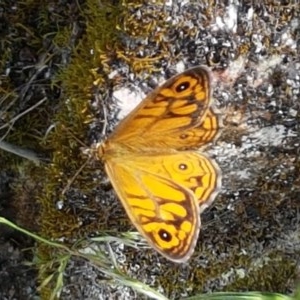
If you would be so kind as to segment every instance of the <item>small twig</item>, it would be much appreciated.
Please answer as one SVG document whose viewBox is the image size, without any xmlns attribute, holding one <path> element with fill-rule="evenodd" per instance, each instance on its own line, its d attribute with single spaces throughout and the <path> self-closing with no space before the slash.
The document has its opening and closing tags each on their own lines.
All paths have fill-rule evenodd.
<svg viewBox="0 0 300 300">
<path fill-rule="evenodd" d="M 36 103 L 32 106 L 18 115 L 13 118 L 8 122 L 2 126 L 0 127 L 0 131 L 1 130 L 9 126 L 14 123 L 19 119 L 34 109 L 40 105 L 48 99 L 49 98 L 45 97 L 44 98 L 40 100 L 40 101 Z"/>
<path fill-rule="evenodd" d="M 89 162 L 91 160 L 87 159 L 85 163 L 78 169 L 73 177 L 70 180 L 69 179 L 67 184 L 62 191 L 62 195 L 64 195 L 73 183 L 80 173 Z"/>
<path fill-rule="evenodd" d="M 64 125 L 63 124 L 61 125 L 63 130 L 64 130 L 69 134 L 70 134 L 73 139 L 79 144 L 83 147 L 86 148 L 87 148 L 89 147 L 85 144 L 79 139 L 78 139 L 74 133 Z"/>
<path fill-rule="evenodd" d="M 13 145 L 4 141 L 1 141 L 0 139 L 0 149 L 4 150 L 11 153 L 15 154 L 21 157 L 23 157 L 32 161 L 38 165 L 39 165 L 41 161 L 36 153 L 30 150 L 21 148 L 15 145 Z"/>
</svg>

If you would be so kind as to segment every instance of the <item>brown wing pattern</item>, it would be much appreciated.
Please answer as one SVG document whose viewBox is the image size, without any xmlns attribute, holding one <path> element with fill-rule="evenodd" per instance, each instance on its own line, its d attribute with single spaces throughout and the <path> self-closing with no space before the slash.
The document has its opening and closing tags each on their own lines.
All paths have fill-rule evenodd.
<svg viewBox="0 0 300 300">
<path fill-rule="evenodd" d="M 140 232 L 158 251 L 169 259 L 178 262 L 187 261 L 194 249 L 200 228 L 199 203 L 211 201 L 212 191 L 219 188 L 219 181 L 214 164 L 206 156 L 193 152 L 184 152 L 168 155 L 156 155 L 148 157 L 134 157 L 132 161 L 127 156 L 127 161 L 111 160 L 106 164 L 106 170 L 110 178 L 114 178 L 113 185 L 128 215 L 133 223 Z"/>
<path fill-rule="evenodd" d="M 160 133 L 156 133 L 151 139 L 151 145 L 161 145 L 161 148 L 180 150 L 189 150 L 195 148 L 199 148 L 204 145 L 214 140 L 218 134 L 220 126 L 220 120 L 218 114 L 214 113 L 212 108 L 209 108 L 206 113 L 203 121 L 199 125 L 189 128 L 185 130 L 180 130 L 174 129 L 167 133 L 162 136 Z"/>
<path fill-rule="evenodd" d="M 141 143 L 147 146 L 148 141 L 151 137 L 151 146 L 158 148 L 166 148 L 170 147 L 175 148 L 178 144 L 178 134 L 183 135 L 192 135 L 195 133 L 189 133 L 189 130 L 201 126 L 206 116 L 211 100 L 210 76 L 208 70 L 203 67 L 197 67 L 173 77 L 164 84 L 147 96 L 138 107 L 129 114 L 117 127 L 114 132 L 109 138 L 110 141 L 117 143 L 125 143 L 130 146 Z M 168 136 L 169 142 L 163 143 L 165 136 Z"/>
</svg>

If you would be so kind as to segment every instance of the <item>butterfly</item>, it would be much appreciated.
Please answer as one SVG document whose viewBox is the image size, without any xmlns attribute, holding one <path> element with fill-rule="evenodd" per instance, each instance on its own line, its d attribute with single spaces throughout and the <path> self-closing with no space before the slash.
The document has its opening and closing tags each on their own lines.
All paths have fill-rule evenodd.
<svg viewBox="0 0 300 300">
<path fill-rule="evenodd" d="M 220 120 L 212 107 L 210 70 L 202 65 L 187 70 L 171 78 L 148 95 L 130 114 L 121 121 L 114 131 L 96 150 L 98 158 L 104 162 L 106 172 L 116 193 L 121 201 L 130 219 L 140 233 L 154 249 L 171 261 L 179 263 L 186 262 L 193 253 L 198 237 L 201 223 L 200 218 L 200 213 L 211 204 L 221 187 L 221 173 L 216 163 L 206 155 L 196 150 L 214 140 L 220 130 Z"/>
</svg>

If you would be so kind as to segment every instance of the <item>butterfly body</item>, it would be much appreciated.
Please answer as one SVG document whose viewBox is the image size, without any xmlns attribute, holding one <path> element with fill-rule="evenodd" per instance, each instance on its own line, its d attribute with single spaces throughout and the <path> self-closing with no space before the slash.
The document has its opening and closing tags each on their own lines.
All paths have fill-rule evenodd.
<svg viewBox="0 0 300 300">
<path fill-rule="evenodd" d="M 197 240 L 200 228 L 200 212 L 213 201 L 220 187 L 220 172 L 218 167 L 210 158 L 194 150 L 208 143 L 216 137 L 219 127 L 219 120 L 211 107 L 211 95 L 209 71 L 203 67 L 198 67 L 186 71 L 172 78 L 145 98 L 138 107 L 131 112 L 117 127 L 113 133 L 98 149 L 98 156 L 105 162 L 105 169 L 119 198 L 132 222 L 139 231 L 156 250 L 169 259 L 176 262 L 185 262 L 193 253 Z"/>
</svg>

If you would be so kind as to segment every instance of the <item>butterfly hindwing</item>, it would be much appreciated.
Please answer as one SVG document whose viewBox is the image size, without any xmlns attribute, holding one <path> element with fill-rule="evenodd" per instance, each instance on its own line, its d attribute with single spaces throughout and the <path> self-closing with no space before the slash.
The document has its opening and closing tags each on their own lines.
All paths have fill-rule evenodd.
<svg viewBox="0 0 300 300">
<path fill-rule="evenodd" d="M 183 152 L 169 155 L 155 155 L 148 157 L 128 157 L 127 161 L 111 160 L 106 165 L 106 171 L 110 178 L 114 178 L 112 183 L 132 222 L 140 232 L 158 251 L 171 260 L 182 262 L 189 258 L 197 240 L 200 225 L 198 196 L 207 201 L 210 196 L 212 187 L 217 185 L 213 167 L 205 156 L 192 152 Z M 211 182 L 215 180 L 215 184 Z"/>
</svg>

